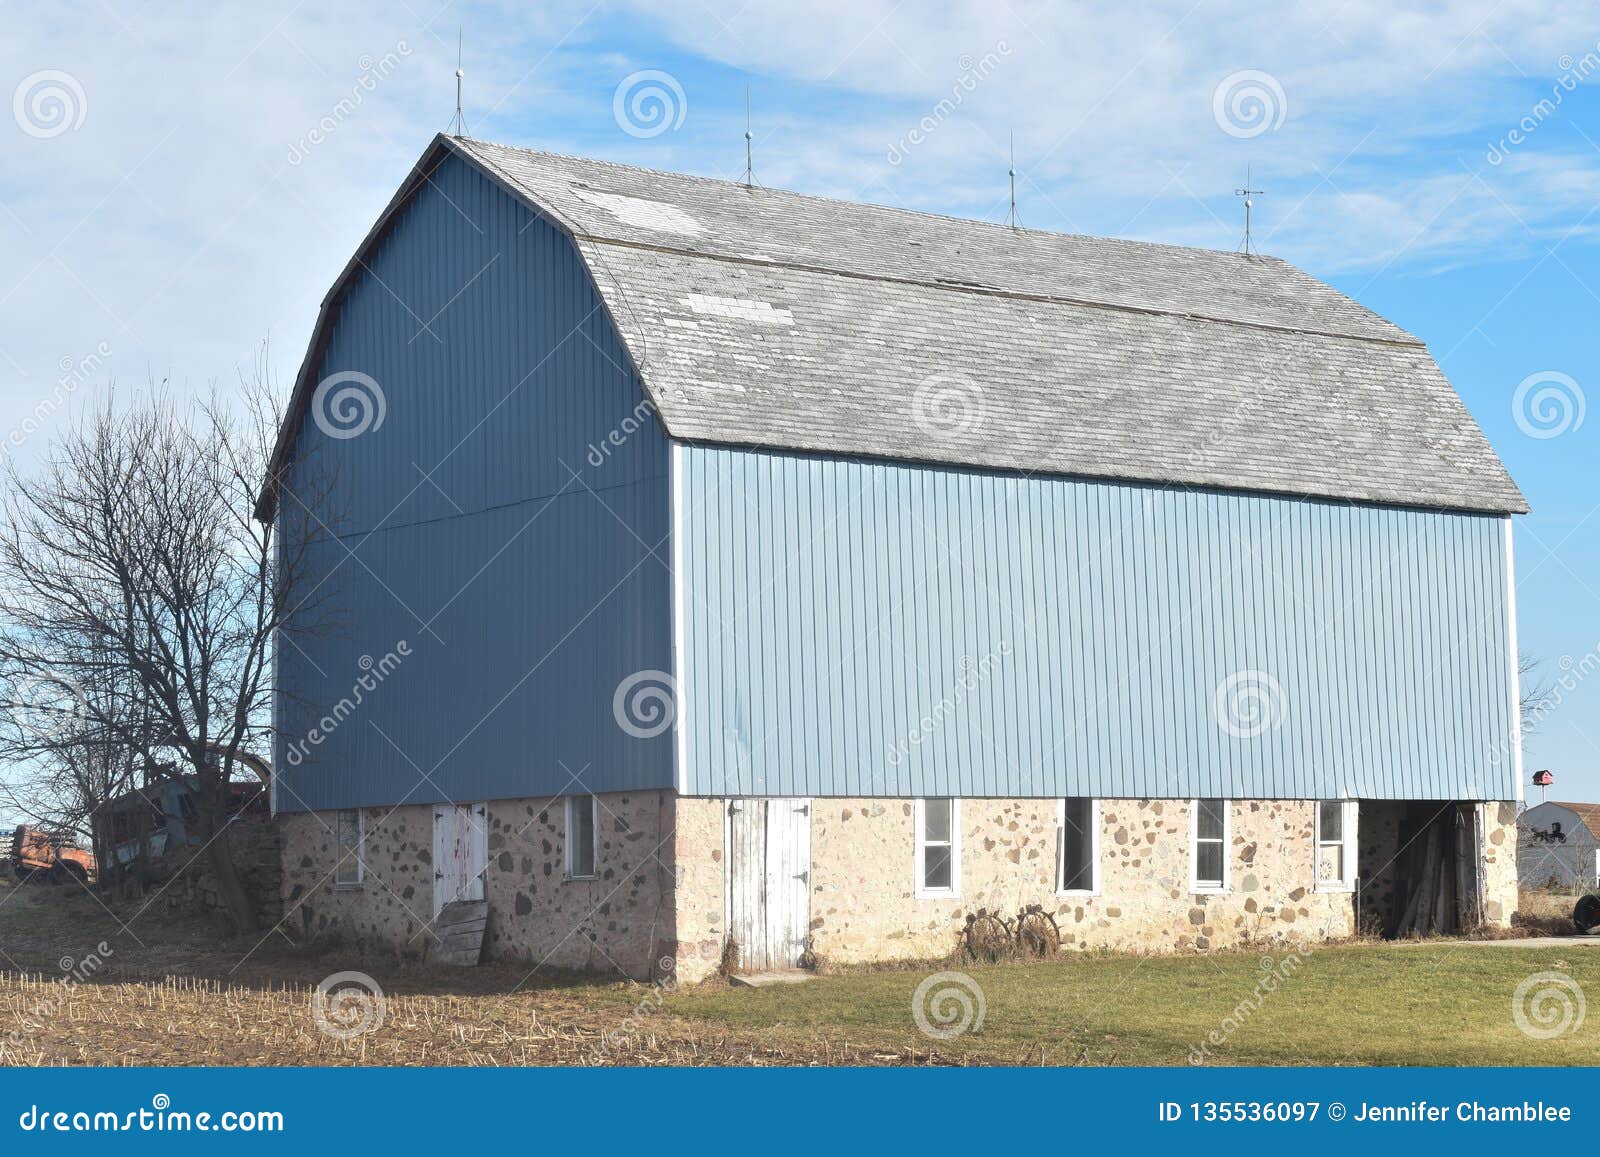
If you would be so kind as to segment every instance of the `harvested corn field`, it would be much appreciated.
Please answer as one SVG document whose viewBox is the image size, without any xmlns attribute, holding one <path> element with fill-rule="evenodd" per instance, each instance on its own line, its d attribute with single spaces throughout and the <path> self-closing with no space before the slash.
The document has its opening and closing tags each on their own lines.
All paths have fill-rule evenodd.
<svg viewBox="0 0 1600 1157">
<path fill-rule="evenodd" d="M 507 960 L 469 969 L 401 963 L 327 945 L 309 951 L 276 938 L 260 943 L 216 941 L 203 926 L 159 923 L 103 911 L 94 896 L 56 891 L 0 897 L 0 960 L 16 971 L 0 973 L 0 1063 L 12 1065 L 492 1065 L 1363 1064 L 1564 1065 L 1600 1063 L 1600 1025 L 1586 1018 L 1582 992 L 1600 987 L 1600 948 L 1567 936 L 1501 946 L 1444 938 L 1401 944 L 1356 944 L 1303 951 L 1162 956 L 1076 955 L 1035 963 L 943 965 L 845 973 L 766 989 L 733 988 L 720 981 L 684 988 L 559 975 Z"/>
</svg>

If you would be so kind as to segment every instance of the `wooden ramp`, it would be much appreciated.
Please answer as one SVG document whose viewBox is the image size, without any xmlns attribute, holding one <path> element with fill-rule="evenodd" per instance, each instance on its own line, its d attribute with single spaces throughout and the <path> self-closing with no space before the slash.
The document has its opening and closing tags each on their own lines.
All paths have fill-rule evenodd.
<svg viewBox="0 0 1600 1157">
<path fill-rule="evenodd" d="M 455 901 L 445 904 L 436 920 L 434 930 L 438 937 L 431 954 L 433 962 L 461 966 L 476 966 L 480 961 L 487 920 L 487 902 L 482 900 L 472 901 Z"/>
</svg>

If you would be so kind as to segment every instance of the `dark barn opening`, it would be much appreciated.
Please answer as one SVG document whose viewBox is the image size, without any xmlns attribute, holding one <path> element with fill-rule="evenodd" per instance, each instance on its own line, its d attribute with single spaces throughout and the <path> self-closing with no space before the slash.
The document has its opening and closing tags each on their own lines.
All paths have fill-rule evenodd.
<svg viewBox="0 0 1600 1157">
<path fill-rule="evenodd" d="M 1361 883 L 1358 914 L 1358 931 L 1390 939 L 1473 930 L 1484 922 L 1480 812 L 1477 804 L 1448 801 L 1362 801 L 1360 806 L 1359 863 Z"/>
</svg>

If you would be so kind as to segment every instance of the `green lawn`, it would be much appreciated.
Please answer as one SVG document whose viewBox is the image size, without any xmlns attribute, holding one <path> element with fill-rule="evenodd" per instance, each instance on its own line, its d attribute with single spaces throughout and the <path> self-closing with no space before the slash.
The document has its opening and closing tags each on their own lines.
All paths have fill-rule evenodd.
<svg viewBox="0 0 1600 1157">
<path fill-rule="evenodd" d="M 665 999 L 663 1011 L 673 1016 L 768 1032 L 789 1040 L 819 1039 L 871 1049 L 931 1048 L 941 1059 L 1008 1063 L 1189 1064 L 1192 1048 L 1210 1044 L 1209 1064 L 1378 1064 L 1545 1065 L 1600 1064 L 1600 1011 L 1553 1039 L 1531 1039 L 1513 1019 L 1513 997 L 1520 983 L 1537 972 L 1564 972 L 1583 990 L 1600 995 L 1600 949 L 1553 943 L 1550 948 L 1503 948 L 1442 941 L 1420 945 L 1330 947 L 1304 956 L 1297 970 L 1284 971 L 1285 953 L 1166 957 L 1085 957 L 1032 965 L 961 967 L 980 986 L 986 1007 L 982 1029 L 950 1040 L 929 1040 L 912 1021 L 912 1000 L 919 983 L 936 969 L 876 972 L 828 977 L 802 985 L 760 989 L 710 987 L 678 993 Z M 1572 994 L 1568 1021 L 1576 1022 L 1578 994 Z M 1225 1038 L 1220 1045 L 1206 1039 L 1214 1030 Z M 1261 982 L 1271 971 L 1277 989 Z M 1557 1000 L 1544 1003 L 1561 1018 Z"/>
</svg>

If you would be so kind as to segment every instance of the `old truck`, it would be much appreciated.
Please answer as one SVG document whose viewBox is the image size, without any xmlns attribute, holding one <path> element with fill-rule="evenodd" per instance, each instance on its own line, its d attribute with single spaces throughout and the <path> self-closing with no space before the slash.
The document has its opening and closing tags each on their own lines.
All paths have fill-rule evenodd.
<svg viewBox="0 0 1600 1157">
<path fill-rule="evenodd" d="M 51 883 L 61 883 L 73 878 L 86 883 L 94 873 L 95 865 L 93 854 L 75 846 L 70 838 L 56 837 L 42 829 L 29 825 L 19 825 L 13 831 L 10 842 L 9 867 L 18 880 L 36 879 Z"/>
</svg>

